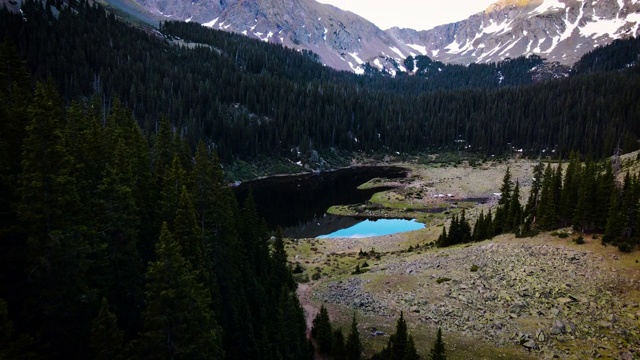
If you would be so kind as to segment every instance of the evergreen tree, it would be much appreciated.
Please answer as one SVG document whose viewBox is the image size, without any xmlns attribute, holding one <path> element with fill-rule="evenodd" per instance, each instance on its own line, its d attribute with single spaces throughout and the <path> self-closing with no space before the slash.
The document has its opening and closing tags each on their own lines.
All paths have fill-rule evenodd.
<svg viewBox="0 0 640 360">
<path fill-rule="evenodd" d="M 574 217 L 575 209 L 577 205 L 581 183 L 582 171 L 578 156 L 575 152 L 571 152 L 570 159 L 566 171 L 562 188 L 560 210 L 559 215 L 564 226 L 567 226 Z"/>
<path fill-rule="evenodd" d="M 390 360 L 400 360 L 404 359 L 405 353 L 407 349 L 407 345 L 409 338 L 409 336 L 406 323 L 403 316 L 402 311 L 400 317 L 397 322 L 395 333 L 390 336 L 389 344 L 388 346 L 390 350 Z"/>
<path fill-rule="evenodd" d="M 142 261 L 137 249 L 138 229 L 140 225 L 138 210 L 133 192 L 133 176 L 130 168 L 127 164 L 128 159 L 125 153 L 125 146 L 121 138 L 117 143 L 112 159 L 106 166 L 102 178 L 94 196 L 95 202 L 94 219 L 98 232 L 98 239 L 106 254 L 105 269 L 100 269 L 103 275 L 99 279 L 106 288 L 110 302 L 125 331 L 128 338 L 140 330 L 141 322 L 140 315 L 144 298 L 143 287 L 144 282 Z"/>
<path fill-rule="evenodd" d="M 333 334 L 331 325 L 327 309 L 324 305 L 322 305 L 319 312 L 313 320 L 312 324 L 311 335 L 316 341 L 318 347 L 317 349 L 320 354 L 330 354 L 332 350 L 333 340 Z"/>
<path fill-rule="evenodd" d="M 194 207 L 186 187 L 183 185 L 181 190 L 180 197 L 174 223 L 174 237 L 180 246 L 182 255 L 190 264 L 192 269 L 200 273 L 203 277 L 205 272 L 203 243 L 200 229 L 197 225 L 196 215 Z"/>
<path fill-rule="evenodd" d="M 33 102 L 28 111 L 30 121 L 27 126 L 23 149 L 22 171 L 19 192 L 22 198 L 18 205 L 18 215 L 28 236 L 29 251 L 26 271 L 29 275 L 28 294 L 22 311 L 39 344 L 47 344 L 51 356 L 65 356 L 65 354 L 86 355 L 92 308 L 95 303 L 95 292 L 89 286 L 87 277 L 90 266 L 89 256 L 92 251 L 86 239 L 86 228 L 74 221 L 82 209 L 73 172 L 74 160 L 65 145 L 63 120 L 64 114 L 59 96 L 51 83 L 37 85 Z"/>
<path fill-rule="evenodd" d="M 285 250 L 284 242 L 282 236 L 282 230 L 278 226 L 273 244 L 273 249 L 271 255 L 271 263 L 270 267 L 272 274 L 270 278 L 272 282 L 273 286 L 284 286 L 289 290 L 295 290 L 296 284 L 292 277 L 291 270 L 288 265 L 287 254 Z"/>
<path fill-rule="evenodd" d="M 146 306 L 143 314 L 144 328 L 137 345 L 139 356 L 153 359 L 180 358 L 189 359 L 222 359 L 221 334 L 210 309 L 210 296 L 202 284 L 198 283 L 186 260 L 182 257 L 180 247 L 169 232 L 167 224 L 163 223 L 158 244 L 156 246 L 156 261 L 150 263 L 147 271 Z"/>
<path fill-rule="evenodd" d="M 362 352 L 363 350 L 360 338 L 357 321 L 354 312 L 353 316 L 349 335 L 347 339 L 345 348 L 346 356 L 346 360 L 362 360 Z"/>
<path fill-rule="evenodd" d="M 520 204 L 519 199 L 520 190 L 518 181 L 517 180 L 511 196 L 511 200 L 508 208 L 509 212 L 507 216 L 505 224 L 506 224 L 505 230 L 512 231 L 518 235 L 520 232 L 519 227 L 521 223 L 522 219 L 522 209 Z"/>
<path fill-rule="evenodd" d="M 543 230 L 548 230 L 556 226 L 557 218 L 556 208 L 554 198 L 554 172 L 549 163 L 545 170 L 543 178 L 540 199 L 538 206 L 537 211 L 538 227 Z"/>
<path fill-rule="evenodd" d="M 577 195 L 576 202 L 565 211 L 573 210 L 573 225 L 579 229 L 582 233 L 593 228 L 591 213 L 595 207 L 593 200 L 595 184 L 595 170 L 593 164 L 589 162 L 581 173 L 577 188 Z M 567 185 L 575 187 L 577 184 L 569 184 Z M 567 189 L 563 189 L 564 192 Z"/>
<path fill-rule="evenodd" d="M 619 191 L 616 189 L 612 195 L 610 201 L 606 225 L 602 240 L 603 244 L 617 244 L 620 242 L 622 233 L 624 226 L 624 221 L 622 207 L 622 197 Z"/>
<path fill-rule="evenodd" d="M 420 358 L 416 351 L 414 341 L 408 332 L 406 322 L 401 311 L 401 315 L 396 324 L 396 328 L 395 333 L 391 335 L 387 344 L 381 352 L 375 354 L 371 359 L 374 360 L 391 360 L 418 359 Z"/>
<path fill-rule="evenodd" d="M 638 200 L 639 202 L 637 180 L 636 176 L 632 177 L 627 173 L 624 180 L 621 210 L 624 226 L 621 233 L 622 241 L 625 245 L 623 248 L 628 248 L 630 252 L 632 246 L 637 242 L 637 236 L 638 206 Z"/>
<path fill-rule="evenodd" d="M 443 225 L 443 230 L 441 234 L 438 239 L 437 238 L 436 245 L 439 247 L 445 247 L 449 245 L 448 242 L 448 236 L 446 230 L 446 226 Z"/>
<path fill-rule="evenodd" d="M 441 328 L 439 328 L 437 334 L 436 339 L 430 353 L 430 360 L 445 360 L 447 359 L 446 354 L 445 345 L 442 339 L 442 333 Z"/>
<path fill-rule="evenodd" d="M 544 170 L 544 165 L 540 162 L 534 167 L 533 172 L 533 179 L 532 179 L 530 191 L 526 206 L 525 207 L 525 216 L 530 217 L 535 217 L 540 197 L 540 192 L 541 192 Z"/>
<path fill-rule="evenodd" d="M 511 195 L 513 183 L 511 179 L 510 167 L 505 172 L 500 190 L 501 195 L 498 203 L 498 207 L 496 211 L 496 215 L 495 219 L 494 226 L 495 235 L 497 235 L 511 230 L 511 225 L 508 218 L 509 214 L 509 206 L 511 202 Z"/>
<path fill-rule="evenodd" d="M 186 185 L 186 173 L 177 155 L 175 155 L 171 163 L 170 167 L 165 168 L 162 181 L 162 185 L 160 195 L 160 200 L 158 206 L 158 218 L 172 226 L 179 204 L 182 187 Z"/>
<path fill-rule="evenodd" d="M 93 321 L 91 332 L 91 347 L 94 352 L 94 358 L 104 360 L 117 359 L 121 353 L 124 340 L 123 338 L 124 334 L 118 327 L 117 318 L 109 309 L 108 303 L 106 298 L 102 298 L 102 303 L 98 314 Z"/>
<path fill-rule="evenodd" d="M 346 360 L 345 340 L 344 335 L 341 328 L 339 328 L 334 331 L 333 337 L 332 350 L 332 358 L 335 360 Z"/>
<path fill-rule="evenodd" d="M 420 357 L 417 352 L 413 338 L 410 334 L 409 336 L 405 350 L 404 356 L 401 360 L 418 360 L 421 358 Z"/>
<path fill-rule="evenodd" d="M 558 223 L 561 209 L 562 179 L 563 181 L 562 163 L 559 163 L 554 174 L 553 179 L 553 202 L 555 210 L 556 224 Z"/>
<path fill-rule="evenodd" d="M 595 200 L 596 207 L 592 210 L 595 223 L 596 231 L 604 231 L 606 227 L 608 215 L 609 207 L 611 203 L 611 199 L 617 192 L 615 185 L 611 163 L 607 161 L 603 164 L 604 170 L 598 172 L 596 193 Z"/>
</svg>

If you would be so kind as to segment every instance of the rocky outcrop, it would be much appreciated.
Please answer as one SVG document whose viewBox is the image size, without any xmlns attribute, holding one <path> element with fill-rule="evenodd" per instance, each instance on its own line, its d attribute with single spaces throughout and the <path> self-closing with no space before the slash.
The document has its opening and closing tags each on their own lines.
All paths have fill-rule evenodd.
<svg viewBox="0 0 640 360">
<path fill-rule="evenodd" d="M 315 296 L 323 301 L 340 304 L 371 314 L 386 315 L 404 311 L 423 323 L 502 346 L 506 344 L 516 344 L 539 354 L 540 358 L 566 357 L 562 344 L 570 341 L 585 344 L 597 342 L 598 346 L 581 348 L 576 355 L 591 358 L 612 349 L 618 349 L 624 353 L 640 355 L 640 331 L 636 324 L 640 321 L 640 304 L 632 302 L 625 297 L 624 289 L 640 290 L 640 280 L 620 274 L 606 262 L 616 260 L 556 245 L 526 244 L 516 241 L 509 243 L 489 243 L 422 254 L 413 260 L 388 259 L 383 266 L 373 267 L 368 274 L 329 284 Z M 418 284 L 411 290 L 397 290 L 394 282 L 385 279 L 398 279 L 403 277 L 411 279 Z M 370 282 L 386 285 L 382 291 L 372 292 L 365 290 Z M 473 263 L 477 271 L 469 269 Z M 451 281 L 437 281 L 445 277 Z"/>
<path fill-rule="evenodd" d="M 495 62 L 524 55 L 538 55 L 550 61 L 570 66 L 587 52 L 616 39 L 639 35 L 640 29 L 640 2 L 624 0 L 501 0 L 484 11 L 459 22 L 443 25 L 424 31 L 394 28 L 384 31 L 360 16 L 313 0 L 221 0 L 212 2 L 171 0 L 107 0 L 111 5 L 130 12 L 135 8 L 143 8 L 158 19 L 195 21 L 215 29 L 239 33 L 247 36 L 301 50 L 308 50 L 318 54 L 322 63 L 336 69 L 364 73 L 367 63 L 372 69 L 383 70 L 392 74 L 408 70 L 403 67 L 404 59 L 411 55 L 426 55 L 437 61 L 461 64 Z"/>
<path fill-rule="evenodd" d="M 236 0 L 206 2 L 202 1 L 188 2 L 172 0 L 139 0 L 142 5 L 153 13 L 170 20 L 184 20 L 198 22 L 211 28 L 243 34 L 247 36 L 293 48 L 309 50 L 319 55 L 323 64 L 337 69 L 358 72 L 364 72 L 363 64 L 385 56 L 401 58 L 408 55 L 411 49 L 406 45 L 397 41 L 372 23 L 357 15 L 330 5 L 318 3 L 314 0 L 264 0 L 258 1 Z"/>
<path fill-rule="evenodd" d="M 634 1 L 602 0 L 501 0 L 484 11 L 460 22 L 438 26 L 430 30 L 422 31 L 394 28 L 387 30 L 396 40 L 410 45 L 421 53 L 439 61 L 466 64 L 471 63 L 494 62 L 523 55 L 538 55 L 552 62 L 558 62 L 565 65 L 574 63 L 584 54 L 598 46 L 605 45 L 616 39 L 637 36 L 640 31 L 640 3 Z"/>
</svg>

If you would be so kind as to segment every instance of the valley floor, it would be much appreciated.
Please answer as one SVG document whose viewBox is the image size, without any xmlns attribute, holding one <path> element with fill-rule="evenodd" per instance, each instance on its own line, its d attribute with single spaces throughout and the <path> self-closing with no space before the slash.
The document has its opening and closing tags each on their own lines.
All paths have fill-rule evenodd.
<svg viewBox="0 0 640 360">
<path fill-rule="evenodd" d="M 368 356 L 385 345 L 400 313 L 404 313 L 420 353 L 426 357 L 433 341 L 438 327 L 442 328 L 450 359 L 588 359 L 593 358 L 634 359 L 640 356 L 640 253 L 622 254 L 614 247 L 603 247 L 597 237 L 585 236 L 585 244 L 577 245 L 572 240 L 577 233 L 562 239 L 545 232 L 532 238 L 517 239 L 510 235 L 503 235 L 488 241 L 438 250 L 426 245 L 435 240 L 442 230 L 443 218 L 435 216 L 428 219 L 432 226 L 416 232 L 363 239 L 307 240 L 288 240 L 287 246 L 291 262 L 300 264 L 306 271 L 301 275 L 317 279 L 300 285 L 298 295 L 310 320 L 322 303 L 326 305 L 333 320 L 345 329 L 355 311 Z M 426 181 L 434 187 L 450 186 L 452 191 L 462 192 L 459 185 L 473 181 L 473 172 L 484 171 L 476 169 L 454 181 L 448 175 L 434 181 L 428 169 L 414 170 L 412 182 L 387 194 L 392 199 L 407 193 L 407 188 Z M 477 193 L 467 193 L 463 196 L 476 196 L 481 192 L 491 193 L 490 186 L 480 182 Z M 471 214 L 491 204 L 469 206 Z M 352 275 L 357 264 L 366 272 Z M 526 177 L 526 171 L 516 172 L 516 176 Z M 428 194 L 423 194 L 424 201 L 431 199 Z"/>
</svg>

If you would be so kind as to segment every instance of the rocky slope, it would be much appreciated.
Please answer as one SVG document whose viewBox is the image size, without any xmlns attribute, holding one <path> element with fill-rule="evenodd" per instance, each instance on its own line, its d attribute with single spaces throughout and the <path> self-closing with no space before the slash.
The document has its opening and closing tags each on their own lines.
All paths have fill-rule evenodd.
<svg viewBox="0 0 640 360">
<path fill-rule="evenodd" d="M 212 28 L 239 33 L 262 40 L 294 48 L 310 50 L 319 55 L 322 62 L 328 66 L 338 69 L 359 72 L 363 71 L 362 65 L 366 62 L 374 62 L 379 57 L 383 60 L 387 57 L 402 59 L 412 50 L 406 45 L 399 42 L 367 20 L 350 12 L 344 11 L 330 5 L 321 4 L 313 0 L 263 0 L 257 1 L 239 0 L 207 2 L 190 2 L 170 0 L 140 0 L 140 4 L 165 19 L 172 19 L 198 22 Z"/>
<path fill-rule="evenodd" d="M 554 242 L 544 243 L 539 241 L 499 239 L 467 247 L 426 253 L 418 256 L 397 255 L 387 258 L 366 274 L 326 283 L 315 291 L 316 299 L 323 302 L 338 304 L 370 316 L 392 316 L 401 310 L 409 314 L 413 321 L 443 328 L 444 332 L 473 338 L 499 346 L 517 345 L 536 353 L 538 358 L 595 358 L 599 354 L 612 356 L 612 349 L 620 359 L 640 354 L 639 334 L 636 325 L 640 319 L 640 304 L 625 296 L 626 292 L 640 290 L 640 279 L 627 272 L 623 273 L 608 263 L 619 261 L 618 255 L 597 253 L 586 249 L 577 249 Z M 478 271 L 470 271 L 471 264 L 476 264 Z M 439 284 L 438 279 L 452 279 Z M 398 282 L 412 285 L 398 287 Z"/>
<path fill-rule="evenodd" d="M 124 10 L 140 5 L 157 18 L 198 22 L 212 28 L 244 34 L 248 36 L 294 48 L 316 52 L 325 65 L 338 69 L 363 73 L 367 63 L 373 68 L 393 73 L 406 70 L 402 64 L 407 56 L 425 55 L 442 62 L 463 64 L 501 61 L 506 58 L 535 54 L 554 62 L 566 65 L 572 64 L 582 55 L 600 45 L 605 45 L 616 39 L 639 35 L 640 27 L 640 3 L 636 0 L 501 0 L 480 13 L 460 22 L 443 25 L 424 31 L 395 28 L 384 31 L 357 15 L 313 0 L 220 0 L 211 2 L 172 0 L 103 0 Z"/>
<path fill-rule="evenodd" d="M 442 25 L 426 31 L 393 28 L 386 31 L 400 42 L 408 44 L 418 52 L 444 62 L 467 63 L 495 62 L 510 57 L 535 54 L 552 61 L 556 61 L 563 64 L 571 64 L 578 60 L 582 55 L 598 46 L 607 44 L 616 39 L 637 36 L 640 30 L 640 2 L 633 0 L 501 0 L 480 13 L 457 23 Z"/>
</svg>

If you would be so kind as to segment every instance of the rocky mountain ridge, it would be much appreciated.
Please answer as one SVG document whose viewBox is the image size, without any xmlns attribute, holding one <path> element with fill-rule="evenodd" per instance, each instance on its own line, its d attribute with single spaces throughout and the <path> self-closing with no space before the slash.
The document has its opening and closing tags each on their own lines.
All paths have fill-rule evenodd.
<svg viewBox="0 0 640 360">
<path fill-rule="evenodd" d="M 194 21 L 215 29 L 240 33 L 247 36 L 293 48 L 308 50 L 318 54 L 322 63 L 336 69 L 364 73 L 366 66 L 395 75 L 397 71 L 408 72 L 403 63 L 408 56 L 426 55 L 437 61 L 461 64 L 495 62 L 524 55 L 538 55 L 552 62 L 570 66 L 583 55 L 598 46 L 605 45 L 616 39 L 637 36 L 640 31 L 640 2 L 636 0 L 500 0 L 484 11 L 459 22 L 438 26 L 430 30 L 420 31 L 409 29 L 392 28 L 384 31 L 360 16 L 313 0 L 220 0 L 212 2 L 169 0 L 123 0 L 139 4 L 160 19 Z M 121 0 L 106 0 L 116 7 Z"/>
<path fill-rule="evenodd" d="M 627 0 L 503 0 L 494 4 L 484 11 L 460 22 L 438 26 L 428 31 L 393 28 L 386 31 L 398 40 L 406 43 L 420 53 L 441 61 L 466 64 L 473 62 L 479 63 L 496 62 L 506 58 L 535 54 L 552 61 L 567 65 L 573 64 L 583 55 L 597 47 L 608 44 L 616 39 L 638 36 L 640 28 L 640 2 Z"/>
</svg>

